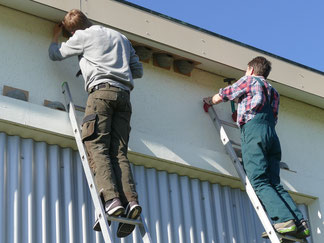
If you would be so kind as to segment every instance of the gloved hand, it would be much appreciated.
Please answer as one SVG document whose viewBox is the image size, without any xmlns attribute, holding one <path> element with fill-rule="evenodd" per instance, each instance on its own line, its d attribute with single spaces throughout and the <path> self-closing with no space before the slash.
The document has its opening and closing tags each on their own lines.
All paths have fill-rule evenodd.
<svg viewBox="0 0 324 243">
<path fill-rule="evenodd" d="M 214 104 L 212 100 L 212 97 L 205 97 L 204 99 L 203 97 L 203 102 L 211 106 L 211 105 L 215 105 Z"/>
<path fill-rule="evenodd" d="M 212 98 L 213 97 L 206 97 L 204 98 L 203 99 L 204 105 L 203 107 L 206 113 L 207 111 L 208 113 L 208 109 L 213 105 Z"/>
</svg>

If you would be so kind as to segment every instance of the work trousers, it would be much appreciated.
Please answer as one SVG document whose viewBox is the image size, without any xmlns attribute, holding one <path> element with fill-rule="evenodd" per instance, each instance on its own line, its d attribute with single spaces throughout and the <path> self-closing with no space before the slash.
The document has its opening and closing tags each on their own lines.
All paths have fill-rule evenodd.
<svg viewBox="0 0 324 243">
<path fill-rule="evenodd" d="M 111 86 L 107 83 L 106 87 L 95 91 L 89 94 L 82 128 L 82 138 L 86 148 L 90 167 L 94 175 L 97 188 L 102 195 L 105 202 L 118 196 L 124 205 L 131 201 L 137 201 L 138 199 L 132 174 L 127 154 L 130 129 L 130 122 L 132 111 L 129 92 L 116 87 Z"/>
<path fill-rule="evenodd" d="M 242 151 L 244 168 L 249 179 L 256 193 L 268 214 L 275 224 L 293 219 L 298 223 L 304 217 L 287 191 L 283 187 L 280 183 L 280 171 L 281 151 L 280 143 L 275 130 L 275 124 L 272 115 L 267 106 L 263 112 L 259 114 L 242 127 L 241 132 Z"/>
</svg>

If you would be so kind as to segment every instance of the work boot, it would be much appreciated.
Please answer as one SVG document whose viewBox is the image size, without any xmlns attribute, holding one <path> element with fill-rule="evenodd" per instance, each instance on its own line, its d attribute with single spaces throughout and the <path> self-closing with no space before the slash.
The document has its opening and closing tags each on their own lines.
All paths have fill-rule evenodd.
<svg viewBox="0 0 324 243">
<path fill-rule="evenodd" d="M 126 208 L 126 213 L 125 213 L 127 218 L 133 219 L 137 219 L 140 215 L 142 210 L 141 206 L 135 201 L 133 201 L 129 203 L 128 204 Z"/>
<path fill-rule="evenodd" d="M 274 224 L 274 227 L 277 232 L 281 234 L 292 234 L 296 233 L 297 229 L 297 227 L 294 221 L 295 220 L 290 220 L 285 222 Z"/>
<path fill-rule="evenodd" d="M 297 227 L 294 221 L 295 220 L 291 220 L 284 222 L 275 224 L 273 225 L 276 231 L 281 234 L 295 235 L 297 231 Z M 261 236 L 263 238 L 269 238 L 267 232 L 263 232 Z"/>
<path fill-rule="evenodd" d="M 302 239 L 309 237 L 310 235 L 310 230 L 308 225 L 307 220 L 303 220 L 305 219 L 301 220 L 299 224 L 297 226 L 297 231 L 295 235 L 296 238 L 304 238 Z"/>
<path fill-rule="evenodd" d="M 142 209 L 140 205 L 135 201 L 131 201 L 133 202 L 129 202 L 126 208 L 125 215 L 126 218 L 136 220 L 140 216 Z M 119 224 L 117 231 L 117 237 L 122 238 L 127 236 L 130 234 L 131 234 L 135 227 L 136 226 L 132 224 L 120 223 Z"/>
<path fill-rule="evenodd" d="M 105 212 L 110 216 L 115 216 L 115 217 L 119 216 L 125 212 L 125 210 L 119 198 L 116 197 L 116 198 L 109 200 L 105 202 Z"/>
</svg>

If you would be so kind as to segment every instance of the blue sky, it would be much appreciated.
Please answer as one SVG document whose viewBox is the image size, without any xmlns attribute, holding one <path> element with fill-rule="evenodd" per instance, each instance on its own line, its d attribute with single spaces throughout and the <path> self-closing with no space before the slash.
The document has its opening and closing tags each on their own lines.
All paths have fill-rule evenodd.
<svg viewBox="0 0 324 243">
<path fill-rule="evenodd" d="M 241 42 L 271 53 L 324 72 L 324 0 L 194 0 L 127 0 L 130 2 L 188 23 Z"/>
</svg>

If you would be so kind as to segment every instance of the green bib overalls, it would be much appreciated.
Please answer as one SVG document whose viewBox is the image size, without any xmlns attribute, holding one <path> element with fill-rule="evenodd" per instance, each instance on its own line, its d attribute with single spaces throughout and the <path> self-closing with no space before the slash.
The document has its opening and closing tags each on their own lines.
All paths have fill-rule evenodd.
<svg viewBox="0 0 324 243">
<path fill-rule="evenodd" d="M 241 129 L 241 135 L 243 162 L 244 168 L 249 179 L 255 191 L 265 208 L 269 216 L 276 223 L 281 223 L 293 219 L 297 221 L 297 223 L 304 217 L 287 191 L 283 187 L 280 183 L 280 174 L 281 149 L 279 140 L 275 130 L 275 121 L 267 93 L 266 94 L 267 102 L 259 113 L 257 113 L 255 117 L 246 123 Z M 266 90 L 264 83 L 260 80 L 258 80 L 264 91 Z"/>
</svg>

